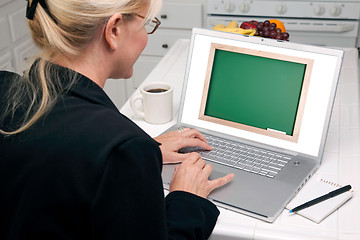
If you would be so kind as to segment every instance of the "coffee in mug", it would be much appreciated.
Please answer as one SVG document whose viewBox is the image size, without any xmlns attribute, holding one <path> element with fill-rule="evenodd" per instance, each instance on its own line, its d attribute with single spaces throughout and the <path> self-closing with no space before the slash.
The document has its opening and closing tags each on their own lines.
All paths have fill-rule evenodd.
<svg viewBox="0 0 360 240">
<path fill-rule="evenodd" d="M 168 90 L 166 89 L 161 88 L 157 88 L 155 89 L 151 89 L 147 90 L 147 92 L 152 93 L 158 93 L 165 92 Z"/>
<path fill-rule="evenodd" d="M 138 115 L 144 118 L 145 121 L 154 124 L 161 124 L 169 122 L 173 119 L 173 89 L 171 85 L 167 83 L 161 82 L 153 82 L 144 84 L 140 89 L 140 93 L 133 95 L 130 100 L 130 104 L 134 112 Z M 138 108 L 135 103 L 139 101 L 140 103 L 141 101 L 142 109 Z"/>
</svg>

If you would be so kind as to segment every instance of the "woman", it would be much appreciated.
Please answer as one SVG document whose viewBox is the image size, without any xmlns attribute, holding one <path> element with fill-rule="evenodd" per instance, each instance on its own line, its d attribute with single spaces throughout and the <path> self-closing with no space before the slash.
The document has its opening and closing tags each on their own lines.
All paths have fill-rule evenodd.
<svg viewBox="0 0 360 240">
<path fill-rule="evenodd" d="M 212 190 L 229 182 L 233 174 L 209 182 L 208 178 L 212 169 L 197 153 L 179 154 L 176 150 L 188 146 L 199 146 L 211 150 L 205 139 L 197 130 L 186 129 L 182 132 L 171 132 L 158 137 L 155 141 L 119 112 L 102 89 L 107 78 L 128 78 L 132 76 L 133 65 L 146 45 L 149 33 L 153 33 L 159 24 L 158 19 L 152 20 L 161 7 L 161 0 L 29 0 L 27 10 L 27 17 L 34 41 L 44 52 L 35 61 L 26 75 L 22 77 L 10 72 L 0 72 L 0 196 L 0 239 L 207 239 L 211 233 L 219 213 L 215 206 L 205 198 Z M 168 196 L 164 199 L 161 177 L 161 167 L 163 163 L 183 162 L 175 171 Z"/>
</svg>

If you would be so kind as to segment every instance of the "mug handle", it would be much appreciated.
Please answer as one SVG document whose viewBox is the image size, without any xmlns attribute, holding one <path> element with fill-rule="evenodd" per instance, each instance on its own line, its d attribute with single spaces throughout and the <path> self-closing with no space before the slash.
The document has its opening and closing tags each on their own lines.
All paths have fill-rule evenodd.
<svg viewBox="0 0 360 240">
<path fill-rule="evenodd" d="M 135 113 L 141 117 L 143 117 L 144 119 L 145 115 L 144 112 L 138 108 L 137 108 L 135 104 L 137 101 L 141 101 L 143 106 L 143 98 L 141 94 L 142 93 L 138 93 L 134 95 L 130 100 L 130 104 L 132 109 Z"/>
</svg>

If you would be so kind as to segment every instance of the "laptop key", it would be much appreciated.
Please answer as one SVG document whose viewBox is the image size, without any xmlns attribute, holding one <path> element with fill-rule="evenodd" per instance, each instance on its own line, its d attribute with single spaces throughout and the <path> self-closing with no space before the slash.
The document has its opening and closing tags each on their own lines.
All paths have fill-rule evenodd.
<svg viewBox="0 0 360 240">
<path fill-rule="evenodd" d="M 235 168 L 242 169 L 246 167 L 246 165 L 241 163 L 238 163 L 234 165 Z"/>
<path fill-rule="evenodd" d="M 250 172 L 252 168 L 248 166 L 246 166 L 242 169 L 245 171 Z"/>
<path fill-rule="evenodd" d="M 285 164 L 289 161 L 281 160 L 283 159 L 278 159 L 278 162 L 280 162 L 284 164 Z"/>
<path fill-rule="evenodd" d="M 275 171 L 279 171 L 282 169 L 278 167 L 279 166 L 273 165 L 269 165 L 270 166 L 267 166 Z"/>
<path fill-rule="evenodd" d="M 269 172 L 266 176 L 266 177 L 273 178 L 274 178 L 276 174 L 270 173 Z"/>
<path fill-rule="evenodd" d="M 266 176 L 266 174 L 265 174 L 261 171 L 258 173 L 257 174 L 264 176 Z"/>
<path fill-rule="evenodd" d="M 279 172 L 273 169 L 263 168 L 264 170 L 270 172 L 268 173 L 276 174 Z"/>
</svg>

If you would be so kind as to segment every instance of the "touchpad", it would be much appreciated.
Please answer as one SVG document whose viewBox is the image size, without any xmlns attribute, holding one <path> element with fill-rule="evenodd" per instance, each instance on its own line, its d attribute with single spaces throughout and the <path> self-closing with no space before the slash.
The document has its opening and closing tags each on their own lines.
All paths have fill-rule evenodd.
<svg viewBox="0 0 360 240">
<path fill-rule="evenodd" d="M 209 177 L 209 180 L 212 180 L 220 178 L 226 176 L 224 175 L 228 175 L 226 174 L 215 170 L 213 171 L 212 172 Z"/>
</svg>

